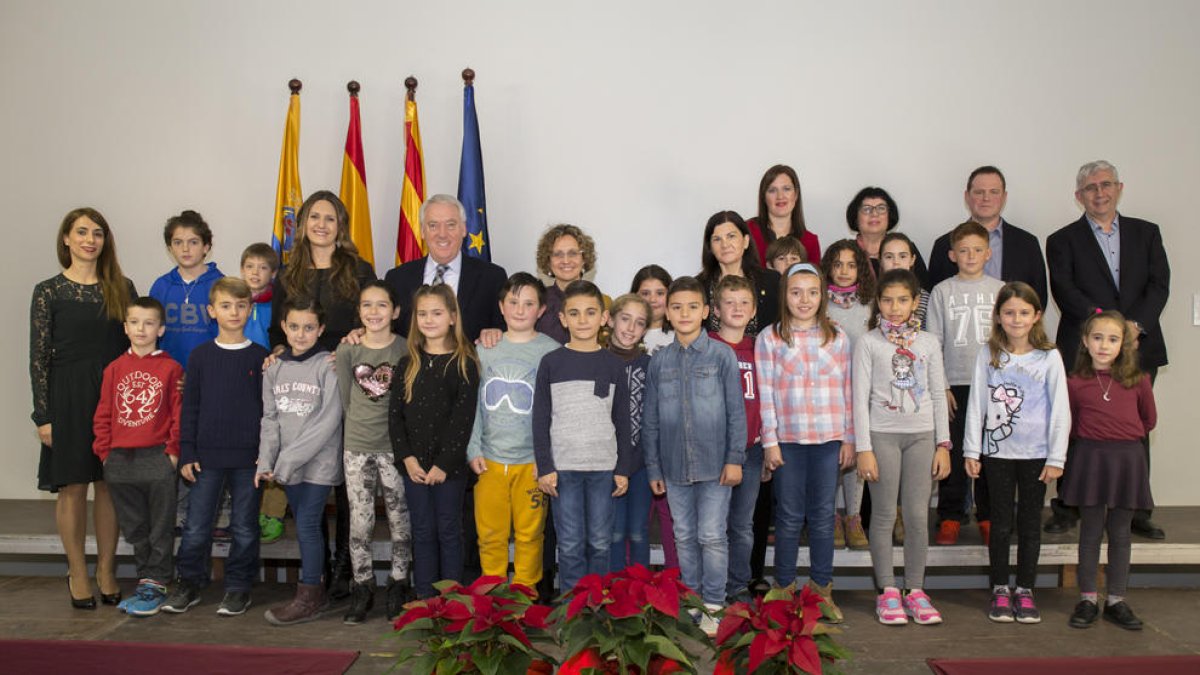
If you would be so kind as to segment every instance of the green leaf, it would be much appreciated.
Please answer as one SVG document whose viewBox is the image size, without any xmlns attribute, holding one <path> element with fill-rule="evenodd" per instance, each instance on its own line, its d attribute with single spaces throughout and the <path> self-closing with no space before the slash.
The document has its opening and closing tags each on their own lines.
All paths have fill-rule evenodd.
<svg viewBox="0 0 1200 675">
<path fill-rule="evenodd" d="M 497 652 L 495 653 L 479 653 L 471 655 L 474 664 L 479 670 L 482 675 L 498 675 L 503 656 L 502 653 Z"/>
<path fill-rule="evenodd" d="M 532 662 L 532 657 L 527 654 L 516 652 L 505 654 L 500 665 L 500 672 L 507 674 L 517 674 L 527 672 Z"/>
<path fill-rule="evenodd" d="M 656 650 L 656 653 L 666 657 L 677 661 L 690 667 L 691 662 L 686 654 L 673 642 L 662 636 L 650 635 L 645 638 L 645 642 Z"/>
<path fill-rule="evenodd" d="M 641 672 L 647 672 L 649 661 L 654 652 L 652 647 L 644 640 L 632 640 L 624 643 L 625 652 L 631 664 L 638 666 Z"/>
<path fill-rule="evenodd" d="M 438 663 L 438 656 L 432 653 L 428 653 L 412 661 L 409 666 L 413 675 L 429 675 L 433 673 Z"/>
<path fill-rule="evenodd" d="M 763 597 L 763 603 L 776 600 L 791 600 L 793 596 L 790 592 L 782 588 L 773 588 Z"/>
</svg>

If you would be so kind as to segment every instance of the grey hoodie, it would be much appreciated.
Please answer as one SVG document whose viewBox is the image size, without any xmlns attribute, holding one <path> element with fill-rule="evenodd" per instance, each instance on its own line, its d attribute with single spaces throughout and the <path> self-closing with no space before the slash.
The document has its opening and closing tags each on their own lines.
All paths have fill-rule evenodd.
<svg viewBox="0 0 1200 675">
<path fill-rule="evenodd" d="M 257 463 L 259 472 L 273 472 L 276 482 L 285 485 L 293 485 L 303 482 L 324 485 L 340 485 L 343 481 L 342 444 L 342 408 L 334 365 L 329 360 L 327 351 L 315 348 L 297 357 L 287 350 L 265 372 L 263 378 L 263 413 L 259 456 Z"/>
</svg>

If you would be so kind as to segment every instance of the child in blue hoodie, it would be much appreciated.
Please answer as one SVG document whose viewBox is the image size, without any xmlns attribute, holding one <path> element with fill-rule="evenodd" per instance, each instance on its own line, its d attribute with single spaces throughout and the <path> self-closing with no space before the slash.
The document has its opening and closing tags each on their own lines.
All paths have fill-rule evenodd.
<svg viewBox="0 0 1200 675">
<path fill-rule="evenodd" d="M 225 275 L 211 262 L 205 262 L 212 245 L 212 231 L 198 212 L 186 210 L 168 220 L 164 229 L 164 241 L 177 267 L 156 279 L 148 294 L 161 302 L 166 310 L 166 332 L 160 342 L 160 348 L 166 351 L 186 369 L 188 358 L 193 348 L 200 344 L 213 340 L 217 334 L 217 323 L 207 314 L 206 305 L 212 284 Z"/>
</svg>

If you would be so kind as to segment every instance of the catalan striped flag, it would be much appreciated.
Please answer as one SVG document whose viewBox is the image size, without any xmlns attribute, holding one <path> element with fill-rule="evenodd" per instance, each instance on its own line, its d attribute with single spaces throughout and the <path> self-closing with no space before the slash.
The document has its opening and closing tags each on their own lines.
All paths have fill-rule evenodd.
<svg viewBox="0 0 1200 675">
<path fill-rule="evenodd" d="M 405 112 L 405 170 L 403 183 L 396 249 L 396 261 L 398 265 L 404 262 L 417 259 L 425 255 L 428 250 L 420 234 L 419 211 L 425 197 L 425 178 L 415 95 L 416 79 L 410 77 L 406 82 L 408 89 Z"/>
<path fill-rule="evenodd" d="M 301 84 L 299 80 L 292 80 L 289 84 L 291 91 L 285 126 L 273 216 L 272 246 L 285 263 L 293 244 L 297 213 L 303 203 L 303 194 L 301 189 L 298 164 L 298 153 L 300 133 L 300 94 Z"/>
<path fill-rule="evenodd" d="M 467 68 L 464 72 L 464 102 L 463 137 L 458 188 L 458 199 L 465 207 L 467 236 L 463 243 L 463 254 L 491 261 L 489 234 L 488 236 L 484 177 L 478 121 L 475 108 L 473 82 L 475 72 Z"/>
<path fill-rule="evenodd" d="M 361 135 L 361 125 L 358 92 L 361 86 L 353 81 L 348 84 L 350 95 L 350 117 L 346 140 L 339 195 L 347 210 L 349 217 L 349 233 L 361 259 L 374 266 L 372 236 L 366 180 L 365 163 Z"/>
</svg>

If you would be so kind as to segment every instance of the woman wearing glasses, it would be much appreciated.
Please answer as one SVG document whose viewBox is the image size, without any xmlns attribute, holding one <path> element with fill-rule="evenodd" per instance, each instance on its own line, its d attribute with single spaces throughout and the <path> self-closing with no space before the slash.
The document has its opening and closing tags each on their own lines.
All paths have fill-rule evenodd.
<svg viewBox="0 0 1200 675">
<path fill-rule="evenodd" d="M 848 205 L 846 213 L 848 227 L 857 234 L 856 241 L 869 259 L 872 271 L 877 278 L 880 272 L 879 263 L 880 249 L 884 236 L 896 227 L 899 221 L 899 212 L 897 204 L 887 191 L 879 187 L 869 186 L 860 190 Z M 926 264 L 918 250 L 912 270 L 924 289 L 928 283 L 928 272 Z"/>
</svg>

